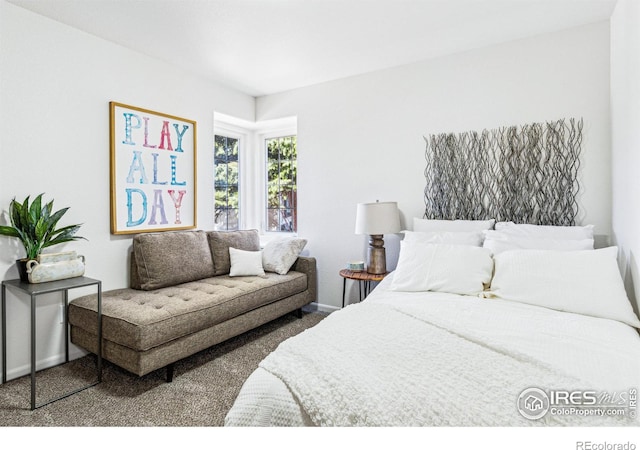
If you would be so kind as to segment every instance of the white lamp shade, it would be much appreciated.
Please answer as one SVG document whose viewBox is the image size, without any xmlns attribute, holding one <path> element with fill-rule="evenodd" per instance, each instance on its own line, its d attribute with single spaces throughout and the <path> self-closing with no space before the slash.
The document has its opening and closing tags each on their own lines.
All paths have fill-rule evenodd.
<svg viewBox="0 0 640 450">
<path fill-rule="evenodd" d="M 377 202 L 373 203 L 358 203 L 357 210 L 355 232 L 356 234 L 379 235 L 393 233 L 397 233 L 401 230 L 400 225 L 399 211 L 396 202 Z"/>
</svg>

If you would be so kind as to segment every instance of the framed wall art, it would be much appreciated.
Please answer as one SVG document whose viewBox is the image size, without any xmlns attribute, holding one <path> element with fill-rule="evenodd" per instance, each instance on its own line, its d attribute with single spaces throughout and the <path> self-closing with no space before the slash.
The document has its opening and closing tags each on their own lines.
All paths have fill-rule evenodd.
<svg viewBox="0 0 640 450">
<path fill-rule="evenodd" d="M 188 229 L 196 228 L 196 163 L 196 122 L 170 115 L 110 101 L 110 170 L 111 192 L 111 234 L 123 234 Z"/>
</svg>

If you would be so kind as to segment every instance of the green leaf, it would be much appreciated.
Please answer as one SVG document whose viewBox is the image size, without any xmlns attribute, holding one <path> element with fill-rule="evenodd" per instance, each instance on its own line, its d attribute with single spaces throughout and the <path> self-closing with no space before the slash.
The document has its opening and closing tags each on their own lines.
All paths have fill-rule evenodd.
<svg viewBox="0 0 640 450">
<path fill-rule="evenodd" d="M 2 235 L 10 237 L 18 237 L 20 236 L 18 232 L 14 227 L 10 226 L 4 226 L 0 225 L 0 235 Z"/>
<path fill-rule="evenodd" d="M 11 224 L 16 228 L 21 229 L 22 227 L 21 216 L 22 218 L 22 205 L 14 199 L 11 202 L 9 211 Z"/>
<path fill-rule="evenodd" d="M 52 200 L 43 207 L 41 213 L 43 217 L 48 218 L 53 210 L 53 200 Z"/>
<path fill-rule="evenodd" d="M 37 240 L 41 241 L 46 235 L 49 230 L 49 224 L 44 217 L 40 217 L 37 221 L 35 228 L 35 236 Z"/>
<path fill-rule="evenodd" d="M 41 217 L 41 205 L 42 195 L 44 194 L 39 194 L 34 200 L 31 205 L 29 209 L 29 214 L 32 222 L 36 223 L 37 222 L 39 217 Z"/>
<path fill-rule="evenodd" d="M 48 218 L 48 226 L 51 232 L 56 229 L 55 228 L 55 227 L 62 216 L 66 213 L 69 208 L 67 207 L 56 212 Z"/>
<path fill-rule="evenodd" d="M 75 236 L 65 235 L 63 234 L 45 243 L 42 247 L 43 248 L 51 247 L 52 246 L 63 243 L 82 239 L 86 239 L 84 238 L 79 236 Z"/>
<path fill-rule="evenodd" d="M 20 214 L 19 215 L 19 220 L 20 228 L 27 230 L 30 228 L 29 203 L 29 197 L 28 195 L 19 209 Z"/>
<path fill-rule="evenodd" d="M 57 244 L 74 240 L 86 239 L 80 236 L 75 236 L 75 234 L 79 229 L 81 225 L 70 225 L 55 231 L 44 244 L 43 248 L 49 247 Z"/>
</svg>

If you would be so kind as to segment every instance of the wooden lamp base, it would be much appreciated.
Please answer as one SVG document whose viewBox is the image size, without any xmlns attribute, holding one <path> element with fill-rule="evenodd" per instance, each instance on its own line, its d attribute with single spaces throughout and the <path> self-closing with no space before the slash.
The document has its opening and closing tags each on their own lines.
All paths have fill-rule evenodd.
<svg viewBox="0 0 640 450">
<path fill-rule="evenodd" d="M 386 254 L 384 244 L 383 235 L 370 235 L 368 254 L 369 263 L 367 267 L 367 272 L 371 274 L 386 274 Z"/>
</svg>

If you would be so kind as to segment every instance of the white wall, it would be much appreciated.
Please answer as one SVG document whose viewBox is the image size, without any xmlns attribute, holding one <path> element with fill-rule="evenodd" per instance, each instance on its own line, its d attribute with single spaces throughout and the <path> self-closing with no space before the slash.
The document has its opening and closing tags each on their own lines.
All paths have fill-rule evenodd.
<svg viewBox="0 0 640 450">
<path fill-rule="evenodd" d="M 256 120 L 264 120 L 293 115 L 298 116 L 299 235 L 309 240 L 307 248 L 318 260 L 320 289 L 319 302 L 326 305 L 340 306 L 343 283 L 337 273 L 348 261 L 365 257 L 366 237 L 354 235 L 356 203 L 371 201 L 398 201 L 406 228 L 411 228 L 411 218 L 422 216 L 424 209 L 424 136 L 433 133 L 466 131 L 569 117 L 584 117 L 584 140 L 582 165 L 581 222 L 595 224 L 597 234 L 610 235 L 611 189 L 609 83 L 609 23 L 603 22 L 569 30 L 427 61 L 420 63 L 322 84 L 257 99 Z M 398 244 L 396 235 L 385 238 L 389 266 L 394 267 Z M 356 290 L 352 289 L 351 295 L 355 300 Z"/>
<path fill-rule="evenodd" d="M 70 209 L 63 219 L 64 224 L 83 223 L 80 234 L 89 240 L 67 244 L 65 249 L 74 249 L 87 257 L 86 275 L 103 280 L 104 290 L 127 286 L 127 257 L 131 242 L 131 236 L 110 235 L 109 195 L 109 101 L 116 101 L 197 121 L 199 195 L 198 200 L 198 228 L 212 229 L 213 205 L 213 171 L 213 111 L 217 111 L 254 121 L 255 99 L 193 75 L 175 66 L 152 59 L 45 18 L 0 0 L 0 212 L 6 211 L 13 196 L 19 199 L 44 192 L 46 199 L 55 199 L 57 208 L 69 205 Z M 10 377 L 26 373 L 28 362 L 28 298 L 11 294 L 8 298 L 8 368 Z M 58 306 L 62 296 L 43 296 L 38 311 L 38 360 L 58 361 L 62 352 L 62 327 L 59 322 Z M 0 279 L 17 278 L 15 259 L 25 256 L 16 241 L 0 236 Z"/>
<path fill-rule="evenodd" d="M 299 235 L 310 240 L 306 251 L 318 259 L 321 303 L 331 308 L 341 305 L 342 282 L 337 273 L 349 260 L 365 258 L 366 237 L 354 235 L 355 203 L 378 200 L 398 200 L 406 226 L 423 211 L 424 134 L 479 129 L 573 116 L 585 118 L 582 206 L 582 222 L 595 224 L 597 234 L 610 235 L 611 179 L 609 107 L 609 26 L 606 22 L 261 98 L 256 100 L 174 67 L 107 42 L 29 12 L 0 0 L 0 211 L 6 209 L 11 199 L 44 192 L 60 206 L 72 207 L 64 220 L 84 223 L 80 233 L 89 240 L 66 245 L 87 256 L 87 275 L 104 280 L 104 290 L 127 286 L 126 258 L 132 239 L 109 234 L 109 153 L 108 102 L 112 100 L 198 121 L 199 179 L 198 226 L 204 229 L 213 228 L 212 178 L 213 110 L 250 121 L 298 116 L 299 174 Z M 28 361 L 28 299 L 10 294 L 8 309 L 9 375 L 26 373 Z M 58 361 L 62 350 L 62 333 L 58 315 L 59 296 L 44 297 L 39 313 L 39 360 Z M 0 278 L 17 278 L 13 260 L 22 256 L 15 241 L 0 237 Z M 397 236 L 386 237 L 391 269 L 397 249 Z M 358 297 L 355 289 L 351 289 L 350 298 Z"/>
<path fill-rule="evenodd" d="M 628 294 L 638 313 L 638 300 L 640 300 L 640 274 L 638 264 L 638 258 L 640 254 L 640 118 L 640 3 L 636 0 L 618 0 L 611 22 L 611 103 L 612 125 L 612 166 L 613 207 L 612 211 L 613 241 L 620 248 L 620 263 Z"/>
</svg>

